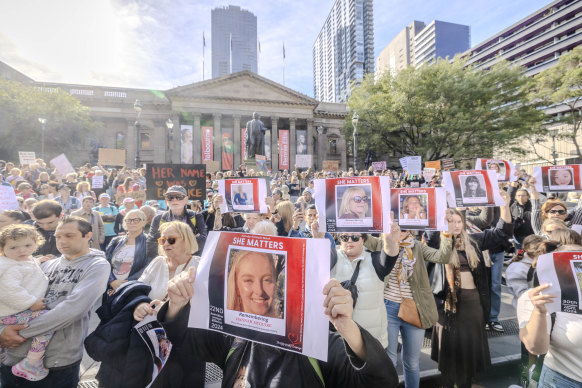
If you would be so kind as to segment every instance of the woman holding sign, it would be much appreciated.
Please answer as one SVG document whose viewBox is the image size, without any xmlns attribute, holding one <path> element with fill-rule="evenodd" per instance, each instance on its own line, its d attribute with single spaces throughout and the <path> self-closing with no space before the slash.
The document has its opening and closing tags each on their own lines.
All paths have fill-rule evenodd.
<svg viewBox="0 0 582 388">
<path fill-rule="evenodd" d="M 568 211 L 564 202 L 558 199 L 548 200 L 541 206 L 540 195 L 535 186 L 537 180 L 533 177 L 528 180 L 531 195 L 532 209 L 531 222 L 534 233 L 538 235 L 543 235 L 543 231 L 542 226 L 545 221 L 549 219 L 557 219 L 565 222 L 565 221 L 568 216 Z M 577 224 L 581 223 L 582 217 L 582 208 L 576 207 L 574 210 L 574 215 L 572 219 L 572 224 Z"/>
</svg>

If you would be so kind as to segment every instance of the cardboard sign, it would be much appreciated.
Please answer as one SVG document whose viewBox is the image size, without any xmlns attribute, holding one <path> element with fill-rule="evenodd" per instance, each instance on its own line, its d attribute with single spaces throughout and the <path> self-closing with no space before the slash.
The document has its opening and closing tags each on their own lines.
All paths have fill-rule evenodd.
<svg viewBox="0 0 582 388">
<path fill-rule="evenodd" d="M 339 161 L 329 161 L 324 160 L 323 162 L 322 160 L 322 170 L 325 171 L 338 171 L 339 169 Z"/>
<path fill-rule="evenodd" d="M 69 173 L 74 173 L 75 171 L 73 167 L 67 158 L 65 154 L 60 154 L 60 155 L 50 161 L 50 162 L 57 170 L 61 175 L 65 175 Z"/>
<path fill-rule="evenodd" d="M 344 232 L 379 233 L 390 231 L 390 177 L 351 177 L 350 178 L 318 179 L 314 181 L 314 197 L 319 216 L 319 225 L 320 231 L 326 231 L 332 233 Z"/>
<path fill-rule="evenodd" d="M 452 159 L 442 159 L 442 165 L 444 170 L 446 171 L 450 171 L 456 168 L 455 167 L 454 159 L 450 158 Z"/>
<path fill-rule="evenodd" d="M 509 182 L 516 179 L 515 170 L 516 172 L 514 165 L 510 162 L 505 160 L 489 159 L 476 159 L 475 170 L 494 170 L 497 172 L 498 182 Z"/>
<path fill-rule="evenodd" d="M 116 149 L 98 148 L 98 156 L 99 164 L 103 165 L 116 166 L 124 166 L 126 163 L 126 153 L 125 149 Z"/>
<path fill-rule="evenodd" d="M 445 219 L 447 206 L 446 201 L 446 192 L 444 188 L 394 188 L 390 190 L 391 206 L 395 219 L 403 230 L 434 230 L 445 231 L 449 228 Z"/>
<path fill-rule="evenodd" d="M 18 152 L 19 156 L 19 159 L 20 165 L 30 165 L 34 163 L 36 163 L 36 159 L 35 152 L 28 152 L 20 151 Z"/>
<path fill-rule="evenodd" d="M 92 178 L 91 188 L 94 189 L 99 189 L 103 188 L 104 176 L 102 175 L 93 175 Z"/>
<path fill-rule="evenodd" d="M 218 189 L 219 193 L 224 199 L 220 206 L 222 213 L 232 212 L 247 213 L 268 213 L 268 208 L 264 200 L 267 195 L 267 189 L 268 183 L 266 179 L 256 178 L 245 178 L 241 179 L 218 180 Z"/>
<path fill-rule="evenodd" d="M 330 242 L 326 239 L 308 239 L 226 232 L 209 232 L 196 276 L 188 326 L 216 331 L 270 346 L 327 361 L 329 321 L 324 313 L 323 305 L 324 301 L 323 288 L 329 280 L 330 262 Z M 243 279 L 258 279 L 263 283 L 264 301 L 258 303 L 240 291 Z M 245 278 L 240 275 L 244 270 Z"/>
<path fill-rule="evenodd" d="M 433 168 L 437 170 L 441 170 L 441 162 L 440 160 L 438 161 L 429 161 L 425 162 L 425 167 L 428 168 Z"/>
<path fill-rule="evenodd" d="M 310 154 L 305 154 L 301 155 L 300 154 L 296 155 L 296 166 L 299 168 L 308 168 L 312 167 L 312 155 Z"/>
<path fill-rule="evenodd" d="M 497 183 L 497 173 L 493 170 L 464 170 L 460 171 L 447 171 L 443 172 L 443 184 L 445 188 L 451 195 L 447 198 L 449 207 L 453 208 L 462 207 L 472 207 L 479 206 L 483 207 L 504 206 L 505 203 L 499 192 L 499 187 Z"/>
<path fill-rule="evenodd" d="M 207 160 L 203 162 L 206 166 L 206 169 L 207 173 L 213 173 L 219 171 L 220 171 L 220 162 L 218 161 L 211 160 Z"/>
<path fill-rule="evenodd" d="M 0 211 L 13 210 L 19 210 L 19 205 L 15 193 L 14 188 L 10 184 L 6 183 L 7 184 L 0 184 Z"/>
<path fill-rule="evenodd" d="M 146 167 L 147 199 L 164 199 L 164 194 L 169 187 L 176 185 L 184 187 L 187 191 L 189 200 L 204 200 L 206 196 L 206 166 L 202 164 L 193 164 L 189 165 L 183 164 L 152 164 L 148 163 Z"/>
<path fill-rule="evenodd" d="M 576 165 L 544 166 L 545 167 L 534 167 L 533 176 L 536 180 L 536 189 L 539 192 L 561 192 L 582 191 L 582 165 L 578 164 Z"/>
<path fill-rule="evenodd" d="M 146 202 L 146 191 L 142 190 L 138 190 L 140 191 L 134 191 L 126 193 L 119 193 L 115 195 L 115 198 L 116 204 L 121 205 L 124 199 L 129 197 L 134 199 L 135 202 L 140 201 Z"/>
<path fill-rule="evenodd" d="M 386 170 L 386 161 L 379 161 L 375 162 L 372 162 L 372 166 L 375 172 L 376 171 L 381 171 Z"/>
<path fill-rule="evenodd" d="M 563 312 L 575 314 L 582 314 L 582 252 L 557 252 L 541 255 L 538 258 L 536 269 L 540 284 L 548 283 L 551 284 L 550 288 L 544 291 L 544 293 L 556 295 L 553 302 L 546 304 L 548 312 Z"/>
</svg>

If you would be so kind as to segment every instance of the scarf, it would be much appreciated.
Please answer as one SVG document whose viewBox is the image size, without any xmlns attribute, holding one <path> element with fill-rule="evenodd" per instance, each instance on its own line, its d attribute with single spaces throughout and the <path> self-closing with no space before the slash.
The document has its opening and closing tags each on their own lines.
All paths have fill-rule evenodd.
<svg viewBox="0 0 582 388">
<path fill-rule="evenodd" d="M 416 263 L 416 259 L 413 256 L 412 249 L 414 245 L 415 241 L 414 236 L 411 232 L 408 232 L 406 237 L 403 240 L 399 241 L 399 245 L 400 249 L 399 254 L 399 259 L 398 259 L 400 263 L 398 268 L 397 279 L 400 285 L 406 283 L 413 273 L 414 264 Z"/>
</svg>

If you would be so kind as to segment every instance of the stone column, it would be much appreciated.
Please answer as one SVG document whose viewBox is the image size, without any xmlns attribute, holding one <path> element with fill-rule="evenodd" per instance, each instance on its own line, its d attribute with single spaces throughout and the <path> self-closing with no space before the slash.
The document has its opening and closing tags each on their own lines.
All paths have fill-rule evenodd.
<svg viewBox="0 0 582 388">
<path fill-rule="evenodd" d="M 194 116 L 193 132 L 192 145 L 192 150 L 193 160 L 192 158 L 193 163 L 198 164 L 202 163 L 202 158 L 201 135 L 201 116 L 199 113 L 195 113 Z"/>
<path fill-rule="evenodd" d="M 312 119 L 308 119 L 307 122 L 307 146 L 308 154 L 312 155 L 312 166 L 316 166 L 316 161 L 317 163 L 316 156 L 314 150 L 314 123 Z"/>
<path fill-rule="evenodd" d="M 289 164 L 290 166 L 289 171 L 293 171 L 295 169 L 296 159 L 296 118 L 289 118 L 289 127 L 290 132 L 289 151 L 290 162 Z"/>
<path fill-rule="evenodd" d="M 167 142 L 167 129 L 165 125 L 165 121 L 160 122 L 159 120 L 152 120 L 152 130 L 151 137 L 153 152 L 153 163 L 164 163 L 166 162 L 164 149 Z"/>
<path fill-rule="evenodd" d="M 273 172 L 278 171 L 279 167 L 279 156 L 278 133 L 278 117 L 271 117 L 272 126 L 271 133 L 271 168 Z"/>
<path fill-rule="evenodd" d="M 213 129 L 214 143 L 213 160 L 217 160 L 217 161 L 221 162 L 221 137 L 222 133 L 221 126 L 221 120 L 222 114 L 218 113 L 213 114 L 214 124 Z"/>
<path fill-rule="evenodd" d="M 235 170 L 240 166 L 243 161 L 241 151 L 241 126 L 240 122 L 241 116 L 239 115 L 233 115 L 233 137 L 234 147 L 233 166 Z"/>
</svg>

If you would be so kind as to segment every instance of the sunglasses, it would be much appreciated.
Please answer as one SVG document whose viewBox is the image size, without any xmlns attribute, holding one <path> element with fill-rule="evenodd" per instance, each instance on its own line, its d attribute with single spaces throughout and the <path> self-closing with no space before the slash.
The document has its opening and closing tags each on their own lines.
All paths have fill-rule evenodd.
<svg viewBox="0 0 582 388">
<path fill-rule="evenodd" d="M 157 240 L 159 245 L 162 246 L 163 246 L 167 241 L 169 245 L 173 245 L 176 243 L 177 239 L 173 237 L 168 238 L 164 238 L 162 237 Z"/>
<path fill-rule="evenodd" d="M 550 210 L 546 213 L 551 214 L 556 214 L 563 215 L 567 213 L 567 211 L 565 210 Z"/>
<path fill-rule="evenodd" d="M 366 196 L 354 196 L 352 199 L 353 201 L 357 203 L 361 203 L 362 201 L 366 202 L 369 198 Z"/>
<path fill-rule="evenodd" d="M 182 195 L 170 195 L 166 196 L 166 198 L 167 201 L 178 200 L 182 200 L 186 197 Z"/>
<path fill-rule="evenodd" d="M 357 242 L 363 237 L 359 235 L 342 235 L 339 237 L 342 242 L 347 242 L 351 239 L 353 242 Z"/>
</svg>

